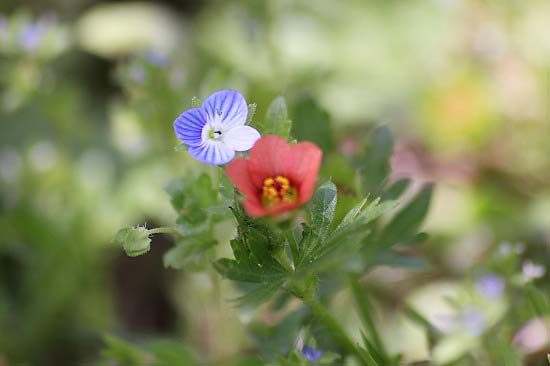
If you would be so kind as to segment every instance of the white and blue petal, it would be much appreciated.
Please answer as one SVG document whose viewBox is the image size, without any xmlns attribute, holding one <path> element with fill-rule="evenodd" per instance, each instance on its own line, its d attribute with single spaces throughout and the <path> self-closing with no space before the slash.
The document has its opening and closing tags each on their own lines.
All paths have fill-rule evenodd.
<svg viewBox="0 0 550 366">
<path fill-rule="evenodd" d="M 214 126 L 222 126 L 225 131 L 237 126 L 241 126 L 245 124 L 248 116 L 248 106 L 244 97 L 238 92 L 234 90 L 222 90 L 212 94 L 203 102 L 202 107 L 206 112 L 208 116 L 208 122 Z"/>
<path fill-rule="evenodd" d="M 202 134 L 203 129 L 207 121 L 207 115 L 203 108 L 192 108 L 181 113 L 174 122 L 174 130 L 178 139 L 189 146 L 197 146 L 201 145 L 203 141 Z"/>
<path fill-rule="evenodd" d="M 212 165 L 222 165 L 227 163 L 231 161 L 235 156 L 235 151 L 223 142 L 221 141 L 208 140 L 199 146 L 189 146 L 188 152 L 196 159 L 204 163 Z"/>
<path fill-rule="evenodd" d="M 237 126 L 225 132 L 223 136 L 223 140 L 227 146 L 236 151 L 246 151 L 252 148 L 255 142 L 261 137 L 259 132 L 255 129 L 249 126 Z"/>
</svg>

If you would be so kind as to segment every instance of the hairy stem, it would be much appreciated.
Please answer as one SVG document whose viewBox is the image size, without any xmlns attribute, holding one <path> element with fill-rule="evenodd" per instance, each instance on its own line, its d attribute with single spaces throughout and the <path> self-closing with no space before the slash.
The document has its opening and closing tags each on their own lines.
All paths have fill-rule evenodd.
<svg viewBox="0 0 550 366">
<path fill-rule="evenodd" d="M 177 234 L 179 235 L 180 233 L 178 229 L 174 227 L 157 227 L 159 228 L 148 229 L 148 234 L 151 235 L 165 233 Z"/>
<path fill-rule="evenodd" d="M 347 352 L 355 355 L 360 358 L 362 358 L 355 344 L 345 332 L 337 320 L 332 315 L 329 311 L 319 300 L 315 295 L 308 295 L 301 300 L 309 307 L 313 315 L 323 323 L 333 335 L 340 344 Z"/>
</svg>

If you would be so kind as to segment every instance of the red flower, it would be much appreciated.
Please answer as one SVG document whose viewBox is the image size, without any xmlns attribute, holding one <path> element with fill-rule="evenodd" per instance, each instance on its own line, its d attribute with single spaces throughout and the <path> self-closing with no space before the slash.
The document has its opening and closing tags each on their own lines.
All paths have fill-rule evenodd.
<svg viewBox="0 0 550 366">
<path fill-rule="evenodd" d="M 245 209 L 251 216 L 258 217 L 280 213 L 298 207 L 310 200 L 312 196 L 321 162 L 322 152 L 318 146 L 309 142 L 301 142 L 290 146 L 284 139 L 278 136 L 262 136 L 252 148 L 248 159 L 241 158 L 233 160 L 228 166 L 226 171 L 229 178 L 236 187 L 246 198 L 243 205 Z"/>
</svg>

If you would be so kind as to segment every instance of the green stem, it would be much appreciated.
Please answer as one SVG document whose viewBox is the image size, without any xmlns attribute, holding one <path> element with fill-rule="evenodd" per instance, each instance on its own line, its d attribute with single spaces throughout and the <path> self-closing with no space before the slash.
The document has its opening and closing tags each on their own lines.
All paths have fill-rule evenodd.
<svg viewBox="0 0 550 366">
<path fill-rule="evenodd" d="M 310 309 L 313 315 L 319 319 L 328 329 L 347 352 L 355 355 L 362 360 L 362 356 L 355 344 L 348 336 L 338 322 L 329 311 L 319 300 L 315 295 L 310 296 L 305 296 L 302 300 Z"/>
<path fill-rule="evenodd" d="M 151 235 L 165 233 L 177 234 L 179 235 L 180 233 L 178 229 L 174 227 L 157 227 L 159 228 L 148 229 L 148 234 Z"/>
<path fill-rule="evenodd" d="M 350 273 L 349 281 L 352 292 L 359 311 L 359 315 L 364 327 L 365 327 L 381 357 L 388 363 L 389 358 L 387 353 L 376 329 L 372 315 L 372 307 L 368 299 L 365 291 L 359 283 L 359 276 Z"/>
</svg>

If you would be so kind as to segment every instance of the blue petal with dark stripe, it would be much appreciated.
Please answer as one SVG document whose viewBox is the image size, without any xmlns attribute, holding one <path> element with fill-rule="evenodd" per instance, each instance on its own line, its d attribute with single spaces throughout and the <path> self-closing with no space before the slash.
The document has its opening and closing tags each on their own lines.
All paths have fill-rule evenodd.
<svg viewBox="0 0 550 366">
<path fill-rule="evenodd" d="M 202 107 L 207 113 L 209 123 L 213 124 L 220 122 L 224 129 L 227 130 L 237 126 L 241 126 L 245 124 L 248 116 L 248 106 L 244 97 L 238 92 L 234 90 L 221 90 L 210 95 L 203 103 Z"/>
<path fill-rule="evenodd" d="M 202 142 L 202 130 L 207 120 L 206 112 L 201 108 L 192 108 L 181 113 L 174 122 L 174 128 L 177 138 L 188 146 L 199 146 Z"/>
<path fill-rule="evenodd" d="M 220 141 L 209 140 L 204 142 L 204 144 L 199 146 L 190 146 L 188 150 L 191 156 L 200 161 L 207 164 L 214 165 L 221 165 L 225 164 L 229 162 L 233 159 L 235 155 L 235 151 L 224 143 Z"/>
</svg>

